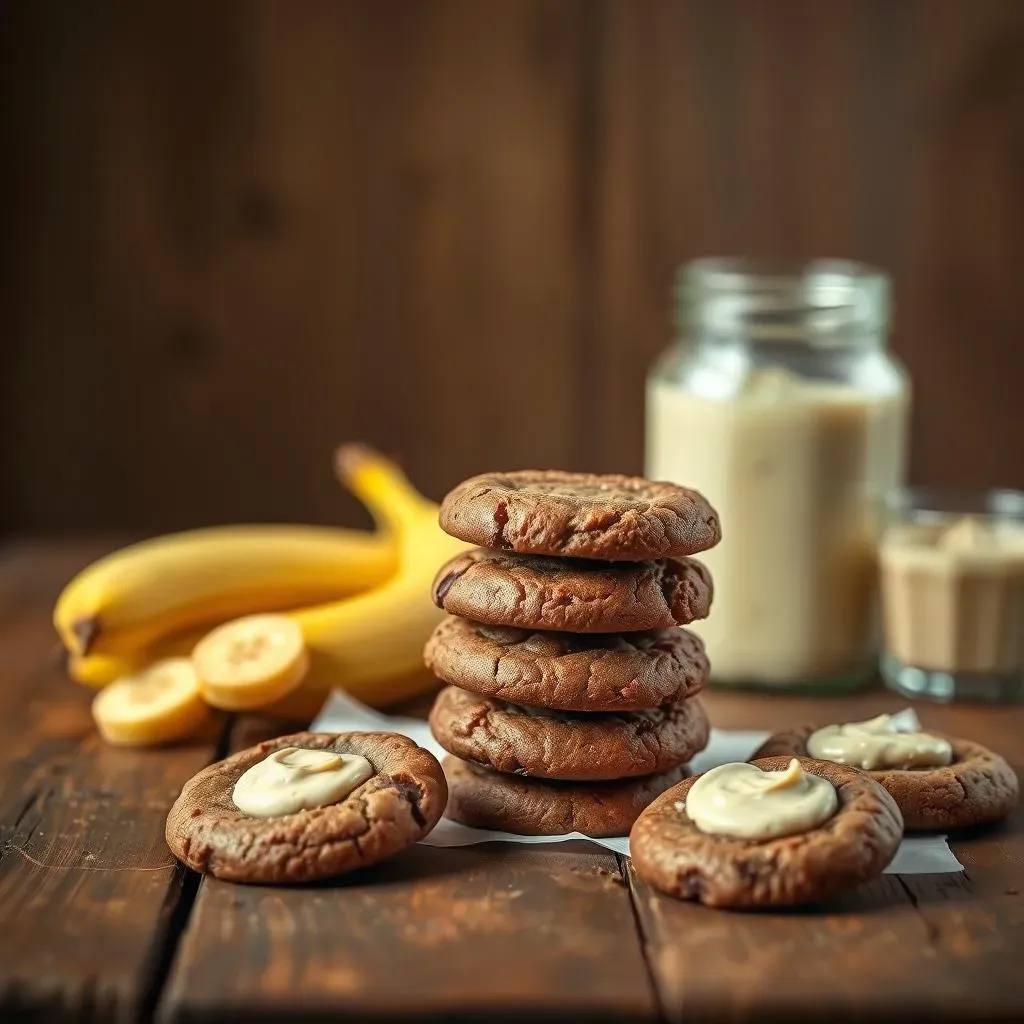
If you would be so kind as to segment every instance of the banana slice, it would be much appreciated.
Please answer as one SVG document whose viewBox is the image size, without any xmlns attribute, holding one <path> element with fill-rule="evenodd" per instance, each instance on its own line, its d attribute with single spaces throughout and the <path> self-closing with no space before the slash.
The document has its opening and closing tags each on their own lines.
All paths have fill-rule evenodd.
<svg viewBox="0 0 1024 1024">
<path fill-rule="evenodd" d="M 141 746 L 162 744 L 192 735 L 204 724 L 210 712 L 200 695 L 195 670 L 190 659 L 179 657 L 160 660 L 138 673 L 124 677 L 106 687 L 93 700 L 92 713 L 103 740 L 116 745 Z"/>
<path fill-rule="evenodd" d="M 234 620 L 219 627 L 199 641 L 192 653 L 201 695 L 210 705 L 232 711 L 256 709 L 271 704 L 298 687 L 308 669 L 309 658 L 301 628 L 295 621 L 283 615 L 259 614 Z"/>
</svg>

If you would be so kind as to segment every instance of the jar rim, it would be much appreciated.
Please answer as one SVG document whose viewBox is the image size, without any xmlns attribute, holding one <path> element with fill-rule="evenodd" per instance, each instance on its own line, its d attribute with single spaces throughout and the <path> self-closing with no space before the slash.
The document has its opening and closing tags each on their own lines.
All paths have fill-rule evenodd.
<svg viewBox="0 0 1024 1024">
<path fill-rule="evenodd" d="M 884 332 L 889 324 L 891 312 L 889 276 L 880 268 L 853 260 L 821 259 L 804 262 L 775 261 L 746 257 L 704 257 L 680 266 L 675 282 L 678 326 L 712 335 L 743 335 L 762 340 L 803 340 L 820 343 L 851 342 Z"/>
<path fill-rule="evenodd" d="M 944 518 L 962 515 L 990 517 L 1000 519 L 1024 520 L 1024 491 L 1008 488 L 951 488 L 935 486 L 912 486 L 893 489 L 884 495 L 883 501 L 886 510 L 891 516 L 913 518 L 929 517 Z"/>
<path fill-rule="evenodd" d="M 679 267 L 679 274 L 691 280 L 698 278 L 709 284 L 732 287 L 737 287 L 751 280 L 789 283 L 815 276 L 867 283 L 877 280 L 887 280 L 887 273 L 877 266 L 856 260 L 840 258 L 825 258 L 806 261 L 795 261 L 743 256 L 698 257 Z"/>
</svg>

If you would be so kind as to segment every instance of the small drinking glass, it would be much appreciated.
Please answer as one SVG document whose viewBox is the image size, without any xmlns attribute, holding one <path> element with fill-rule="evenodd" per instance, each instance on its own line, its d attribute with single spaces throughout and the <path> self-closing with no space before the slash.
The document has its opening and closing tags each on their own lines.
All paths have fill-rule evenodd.
<svg viewBox="0 0 1024 1024">
<path fill-rule="evenodd" d="M 1024 702 L 1024 492 L 1005 490 L 966 492 L 906 488 L 888 496 L 879 554 L 883 632 L 882 675 L 888 687 L 906 696 L 947 702 L 957 700 L 1014 703 Z"/>
</svg>

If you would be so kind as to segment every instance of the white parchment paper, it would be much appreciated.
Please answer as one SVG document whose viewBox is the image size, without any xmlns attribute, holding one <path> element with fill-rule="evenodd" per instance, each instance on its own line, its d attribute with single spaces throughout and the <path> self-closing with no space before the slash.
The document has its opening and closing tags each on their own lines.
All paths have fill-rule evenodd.
<svg viewBox="0 0 1024 1024">
<path fill-rule="evenodd" d="M 441 759 L 446 753 L 433 738 L 425 721 L 405 717 L 386 715 L 369 708 L 345 693 L 335 691 L 310 727 L 314 731 L 336 732 L 355 731 L 389 731 L 406 735 Z M 443 818 L 422 842 L 429 845 L 446 847 L 496 841 L 530 844 L 553 843 L 576 839 L 595 843 L 619 854 L 628 855 L 628 837 L 595 839 L 576 832 L 555 836 L 524 836 L 497 831 L 473 828 Z M 958 872 L 964 869 L 951 851 L 944 835 L 904 838 L 896 856 L 887 869 L 887 873 L 913 874 Z M 699 773 L 721 764 L 747 760 L 769 735 L 766 731 L 736 731 L 712 729 L 709 744 L 691 763 L 692 772 Z M 909 709 L 896 716 L 903 729 L 911 730 L 918 727 L 916 715 Z"/>
</svg>

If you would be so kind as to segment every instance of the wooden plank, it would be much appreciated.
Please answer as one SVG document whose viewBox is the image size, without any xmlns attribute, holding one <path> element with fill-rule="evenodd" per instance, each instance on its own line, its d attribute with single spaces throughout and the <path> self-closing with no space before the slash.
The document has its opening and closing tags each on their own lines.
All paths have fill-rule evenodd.
<svg viewBox="0 0 1024 1024">
<path fill-rule="evenodd" d="M 907 967 L 927 965 L 927 930 L 898 879 L 890 876 L 819 908 L 788 912 L 739 913 L 711 910 L 661 896 L 636 877 L 630 861 L 629 875 L 650 963 L 666 1018 L 671 1021 L 731 1020 L 851 1020 L 874 1015 L 887 1020 L 911 999 L 915 1010 L 929 1002 L 930 992 L 921 991 L 921 971 L 908 977 Z"/>
<path fill-rule="evenodd" d="M 0 657 L 5 668 L 0 703 L 0 1019 L 133 1020 L 144 1011 L 163 968 L 167 942 L 194 888 L 162 842 L 165 815 L 182 782 L 215 756 L 216 738 L 170 750 L 134 752 L 105 747 L 95 734 L 88 708 L 89 693 L 66 680 L 55 663 L 50 609 L 60 585 L 99 551 L 81 546 L 43 550 L 31 545 L 6 550 L 0 558 L 0 592 L 21 594 L 21 602 L 0 617 Z"/>
<path fill-rule="evenodd" d="M 531 1011 L 571 1019 L 654 1019 L 656 1011 L 626 889 L 612 856 L 569 844 L 551 849 L 492 847 L 440 851 L 421 846 L 391 863 L 335 885 L 275 890 L 203 882 L 158 1012 L 167 1020 L 222 1019 L 231 1013 L 264 1020 L 294 1016 L 298 998 L 304 1015 L 402 1016 L 520 1019 Z M 163 816 L 179 784 L 214 754 L 212 745 L 141 754 L 102 748 L 92 734 L 86 695 L 54 672 L 48 609 L 59 585 L 98 550 L 23 545 L 0 548 L 0 645 L 5 673 L 0 702 L 0 1017 L 136 1019 L 150 1010 L 196 884 L 173 866 L 162 842 Z M 708 911 L 659 897 L 631 878 L 649 964 L 669 1019 L 745 1019 L 925 1016 L 940 1020 L 1019 1017 L 1022 1009 L 1016 975 L 1024 923 L 1024 823 L 1019 811 L 1008 824 L 960 839 L 955 848 L 968 869 L 966 876 L 886 878 L 826 906 L 785 914 L 742 915 Z M 877 690 L 853 697 L 767 696 L 714 690 L 704 698 L 714 723 L 732 728 L 777 728 L 797 722 L 851 720 L 902 707 L 905 700 Z M 977 739 L 1024 763 L 1024 709 L 919 704 L 924 724 Z M 236 728 L 233 745 L 246 745 L 278 727 L 247 719 Z"/>
<path fill-rule="evenodd" d="M 883 262 L 897 275 L 896 347 L 915 377 L 914 476 L 923 482 L 1024 484 L 1012 422 L 1021 368 L 1016 293 L 1024 208 L 1017 185 L 1023 6 L 1016 0 L 971 4 L 950 0 L 801 0 L 547 2 L 305 3 L 299 17 L 288 0 L 162 6 L 112 3 L 97 10 L 42 0 L 4 7 L 0 68 L 8 85 L 0 129 L 7 146 L 0 187 L 9 215 L 4 279 L 7 365 L 0 379 L 0 479 L 8 525 L 52 530 L 125 524 L 155 530 L 223 519 L 357 519 L 326 471 L 332 443 L 357 433 L 403 455 L 415 479 L 436 496 L 460 477 L 491 465 L 534 463 L 625 470 L 641 467 L 644 372 L 669 337 L 669 287 L 677 263 L 721 250 L 792 256 L 847 255 Z M 145 395 L 148 411 L 125 430 L 124 395 Z"/>
<path fill-rule="evenodd" d="M 796 259 L 847 257 L 882 264 L 895 276 L 894 349 L 907 365 L 915 386 L 911 474 L 923 484 L 1024 486 L 1020 435 L 1005 428 L 1015 418 L 1024 356 L 1018 343 L 1015 268 L 1021 260 L 1024 217 L 1018 143 L 1024 82 L 1024 5 L 1012 0 L 967 5 L 953 0 L 835 0 L 824 4 L 809 0 L 730 0 L 709 5 L 698 0 L 612 0 L 602 6 L 602 96 L 597 169 L 594 389 L 600 408 L 615 411 L 593 422 L 602 470 L 633 471 L 642 467 L 644 379 L 649 366 L 672 339 L 671 288 L 676 267 L 694 257 L 731 254 Z"/>
<path fill-rule="evenodd" d="M 389 863 L 357 873 L 338 883 L 306 888 L 250 887 L 204 878 L 158 1012 L 162 1022 L 192 1022 L 231 1017 L 281 1020 L 290 1019 L 300 998 L 303 1018 L 520 1020 L 535 1010 L 547 1020 L 656 1020 L 657 1012 L 625 882 L 616 857 L 589 844 L 575 842 L 544 847 L 490 844 L 451 850 L 419 845 Z M 247 719 L 236 726 L 233 748 L 240 749 L 276 733 L 274 725 Z"/>
<path fill-rule="evenodd" d="M 954 843 L 954 848 L 966 871 L 962 874 L 934 876 L 901 876 L 901 881 L 927 929 L 927 948 L 931 954 L 930 975 L 936 980 L 928 984 L 944 1014 L 953 1019 L 987 1018 L 1020 1019 L 1024 1014 L 1024 995 L 1021 984 L 1021 951 L 1024 947 L 1024 808 L 1018 807 L 1008 822 L 994 828 L 985 829 Z M 1016 771 L 1024 779 L 1024 758 L 1017 757 Z"/>
<path fill-rule="evenodd" d="M 1024 931 L 1024 814 L 1020 807 L 1006 824 L 957 839 L 952 846 L 968 870 L 965 875 L 889 876 L 819 907 L 789 912 L 732 915 L 661 897 L 630 872 L 630 882 L 663 1009 L 669 1020 L 728 1019 L 732 1020 L 908 1018 L 940 1020 L 1019 1019 L 1024 1010 L 1019 981 L 1020 952 Z M 714 691 L 704 697 L 713 724 L 726 728 L 771 729 L 799 723 L 859 720 L 908 705 L 906 700 L 877 690 L 850 697 L 760 695 Z M 1024 709 L 919 704 L 915 707 L 925 725 L 975 739 L 1004 753 L 1021 770 L 1024 758 Z"/>
<path fill-rule="evenodd" d="M 201 1021 L 224 1015 L 286 1020 L 301 1000 L 303 1018 L 380 1018 L 520 1020 L 538 1010 L 549 1020 L 655 1020 L 656 1014 L 626 888 L 613 856 L 583 848 L 529 848 L 501 845 L 446 850 L 419 846 L 389 864 L 365 871 L 343 884 L 304 889 L 245 887 L 204 879 L 159 1012 L 162 1021 Z"/>
<path fill-rule="evenodd" d="M 0 471 L 12 529 L 172 528 L 233 520 L 358 521 L 361 515 L 332 479 L 329 456 L 338 440 L 363 439 L 401 457 L 416 484 L 437 498 L 461 478 L 484 469 L 571 464 L 590 446 L 580 377 L 579 324 L 584 303 L 577 183 L 591 172 L 577 146 L 584 2 L 442 0 L 380 4 L 279 0 L 141 6 L 121 0 L 96 11 L 42 0 L 10 25 L 8 48 L 18 77 L 9 90 L 12 170 L 1 169 L 19 228 L 12 242 L 10 365 L 0 380 Z M 126 426 L 125 395 L 136 395 L 147 411 Z"/>
<path fill-rule="evenodd" d="M 202 1020 L 216 1009 L 223 980 L 215 950 L 241 947 L 242 976 L 232 958 L 230 1007 L 248 1014 L 257 1004 L 270 1017 L 284 1013 L 290 993 L 305 992 L 315 1012 L 387 1015 L 421 1011 L 470 1016 L 494 1009 L 513 984 L 521 999 L 500 1007 L 514 1018 L 534 997 L 549 1007 L 550 987 L 558 988 L 566 1015 L 596 1013 L 574 987 L 575 961 L 552 963 L 548 940 L 542 974 L 538 976 L 526 935 L 543 927 L 532 916 L 565 898 L 548 880 L 551 852 L 499 848 L 468 851 L 417 850 L 367 879 L 340 888 L 306 892 L 239 889 L 204 881 L 192 927 L 186 936 L 162 1012 L 170 1020 Z M 746 915 L 712 911 L 660 897 L 629 873 L 646 952 L 664 1012 L 669 1019 L 853 1019 L 925 1013 L 942 1020 L 1011 1016 L 1022 1008 L 1013 981 L 1020 933 L 1023 854 L 1019 813 L 1011 824 L 957 844 L 969 876 L 888 877 L 825 905 L 795 912 Z M 730 728 L 778 728 L 795 722 L 857 719 L 906 706 L 902 698 L 876 690 L 853 696 L 770 696 L 714 691 L 704 697 L 714 723 Z M 1013 757 L 1020 754 L 1024 709 L 921 705 L 917 710 L 927 724 L 979 738 Z M 605 916 L 614 899 L 602 894 L 600 910 L 568 906 L 557 917 L 599 929 L 615 942 L 619 957 L 635 957 L 630 921 Z M 516 905 L 516 927 L 483 937 L 480 923 L 494 914 L 495 893 L 538 890 L 540 903 Z M 621 1002 L 624 979 L 612 976 L 599 1000 L 609 1018 L 634 1016 L 635 1008 Z M 437 924 L 438 906 L 461 908 L 449 915 L 472 926 Z M 254 743 L 267 729 L 251 723 L 238 744 Z M 392 994 L 395 975 L 408 979 L 408 993 Z M 421 939 L 432 930 L 446 936 L 436 946 Z M 486 972 L 497 957 L 504 967 L 496 978 Z"/>
</svg>

